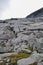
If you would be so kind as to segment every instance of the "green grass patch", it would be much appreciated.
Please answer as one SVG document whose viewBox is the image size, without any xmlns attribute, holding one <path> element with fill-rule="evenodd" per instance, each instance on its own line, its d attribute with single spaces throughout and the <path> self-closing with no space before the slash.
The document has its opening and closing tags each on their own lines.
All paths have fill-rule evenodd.
<svg viewBox="0 0 43 65">
<path fill-rule="evenodd" d="M 37 62 L 33 62 L 35 63 L 29 64 L 30 65 L 37 65 Z"/>
<path fill-rule="evenodd" d="M 13 63 L 17 63 L 17 61 L 23 58 L 26 58 L 30 56 L 32 54 L 28 54 L 22 51 L 17 54 L 13 54 L 9 56 L 9 57 L 11 61 L 9 62 Z"/>
<path fill-rule="evenodd" d="M 0 65 L 6 65 L 5 62 L 0 62 Z"/>
</svg>

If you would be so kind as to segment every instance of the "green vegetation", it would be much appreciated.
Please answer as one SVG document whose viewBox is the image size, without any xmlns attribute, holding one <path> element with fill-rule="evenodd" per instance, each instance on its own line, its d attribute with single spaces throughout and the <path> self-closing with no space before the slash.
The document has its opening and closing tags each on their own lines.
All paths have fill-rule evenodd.
<svg viewBox="0 0 43 65">
<path fill-rule="evenodd" d="M 37 62 L 33 62 L 35 63 L 29 64 L 32 65 L 37 65 Z"/>
<path fill-rule="evenodd" d="M 0 62 L 0 65 L 6 65 L 5 62 Z"/>
<path fill-rule="evenodd" d="M 13 63 L 17 65 L 17 61 L 24 58 L 30 57 L 31 53 L 28 53 L 24 51 L 20 51 L 22 52 L 18 52 L 17 54 L 13 54 L 7 57 L 10 59 L 9 63 L 13 64 Z M 32 51 L 34 50 L 31 48 L 25 48 Z M 5 63 L 3 62 L 1 62 L 0 65 L 5 65 Z"/>
<path fill-rule="evenodd" d="M 28 54 L 22 51 L 17 54 L 13 54 L 9 56 L 10 59 L 10 63 L 17 63 L 17 61 L 23 58 L 26 58 L 30 56 L 32 54 Z"/>
</svg>

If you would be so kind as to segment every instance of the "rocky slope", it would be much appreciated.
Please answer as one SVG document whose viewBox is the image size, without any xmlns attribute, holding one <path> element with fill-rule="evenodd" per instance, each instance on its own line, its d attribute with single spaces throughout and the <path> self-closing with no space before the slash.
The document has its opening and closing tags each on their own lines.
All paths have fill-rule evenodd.
<svg viewBox="0 0 43 65">
<path fill-rule="evenodd" d="M 27 16 L 27 18 L 29 18 L 30 17 L 30 19 L 26 19 L 26 18 L 24 18 L 22 19 L 22 18 L 18 19 L 17 18 L 7 19 L 7 20 L 2 21 L 0 20 L 1 21 L 0 23 L 0 52 L 6 52 L 7 49 L 7 53 L 8 51 L 19 51 L 21 48 L 20 47 L 22 47 L 22 45 L 26 45 L 28 47 L 30 46 L 30 47 L 33 47 L 35 50 L 34 45 L 36 45 L 37 49 L 39 49 L 40 48 L 41 49 L 41 47 L 39 43 L 42 43 L 43 41 L 40 41 L 43 40 L 43 19 L 42 22 L 39 22 L 40 21 L 40 19 L 39 20 L 35 19 L 34 17 L 36 16 L 36 17 L 42 17 L 43 16 L 43 8 L 39 9 L 39 10 L 31 14 L 31 15 Z M 34 22 L 31 20 L 31 17 L 32 19 L 34 18 L 35 19 L 35 22 Z M 42 47 L 43 47 L 43 44 L 42 44 Z M 33 18 L 32 18 L 33 15 Z M 37 44 L 36 44 L 37 41 Z M 38 45 L 39 45 L 39 48 Z M 1 23 L 1 22 L 3 22 Z M 31 21 L 30 20 L 31 20 Z M 31 22 L 32 21 L 32 22 Z"/>
<path fill-rule="evenodd" d="M 16 18 L 15 20 L 13 17 L 12 19 L 9 19 L 2 21 L 0 20 L 0 53 L 3 53 L 3 52 L 6 53 L 6 52 L 14 52 L 15 53 L 17 52 L 17 53 L 21 51 L 25 51 L 26 53 L 32 53 L 32 54 L 36 54 L 31 52 L 37 51 L 38 53 L 42 53 L 41 58 L 43 56 L 43 18 L 34 18 L 35 15 L 36 17 L 42 17 L 43 15 L 42 13 L 43 13 L 43 8 L 39 10 L 38 10 L 38 12 L 36 11 L 36 13 L 35 14 L 34 13 L 30 16 L 30 18 L 27 17 L 27 18 L 24 18 L 22 19 L 22 18 L 18 19 Z M 30 51 L 30 50 L 25 50 L 26 48 L 32 48 L 32 50 Z M 18 62 L 19 65 L 21 64 L 22 65 L 22 60 L 19 61 Z M 30 59 L 32 58 L 30 57 L 30 59 L 29 58 L 27 58 L 28 59 L 28 61 L 26 61 L 27 63 L 29 61 L 31 62 Z M 35 57 L 35 59 L 37 60 L 36 58 L 37 57 L 37 54 L 35 56 L 32 56 L 34 58 Z M 24 61 L 25 62 L 25 60 L 24 60 L 23 65 L 25 65 Z M 33 18 L 31 18 L 33 16 Z M 32 60 L 34 62 L 34 60 Z M 38 13 L 39 12 L 39 13 Z M 41 15 L 42 15 L 42 16 Z M 39 55 L 38 55 L 39 56 Z M 36 57 L 35 56 L 36 56 Z M 39 57 L 38 57 L 39 58 Z M 20 64 L 19 63 L 20 63 Z"/>
</svg>

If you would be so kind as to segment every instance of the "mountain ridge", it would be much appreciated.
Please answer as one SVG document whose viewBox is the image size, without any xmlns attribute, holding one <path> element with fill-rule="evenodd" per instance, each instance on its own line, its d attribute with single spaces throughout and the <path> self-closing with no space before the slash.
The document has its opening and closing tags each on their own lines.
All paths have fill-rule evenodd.
<svg viewBox="0 0 43 65">
<path fill-rule="evenodd" d="M 26 17 L 27 18 L 32 18 L 43 17 L 43 6 L 42 8 L 37 10 Z"/>
</svg>

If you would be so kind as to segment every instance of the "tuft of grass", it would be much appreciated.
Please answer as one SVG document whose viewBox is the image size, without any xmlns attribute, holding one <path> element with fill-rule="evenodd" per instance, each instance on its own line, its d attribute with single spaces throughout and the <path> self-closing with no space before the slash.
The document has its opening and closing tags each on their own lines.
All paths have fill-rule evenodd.
<svg viewBox="0 0 43 65">
<path fill-rule="evenodd" d="M 30 56 L 32 54 L 28 54 L 22 51 L 17 54 L 13 54 L 9 56 L 11 64 L 12 63 L 17 63 L 17 61 L 23 58 L 26 58 Z"/>
<path fill-rule="evenodd" d="M 19 56 L 23 58 L 26 58 L 30 56 L 31 54 L 26 53 L 22 51 L 18 53 Z"/>
<path fill-rule="evenodd" d="M 5 62 L 0 62 L 0 65 L 6 65 Z"/>
<path fill-rule="evenodd" d="M 37 62 L 33 62 L 35 63 L 29 64 L 32 65 L 37 65 Z"/>
</svg>

